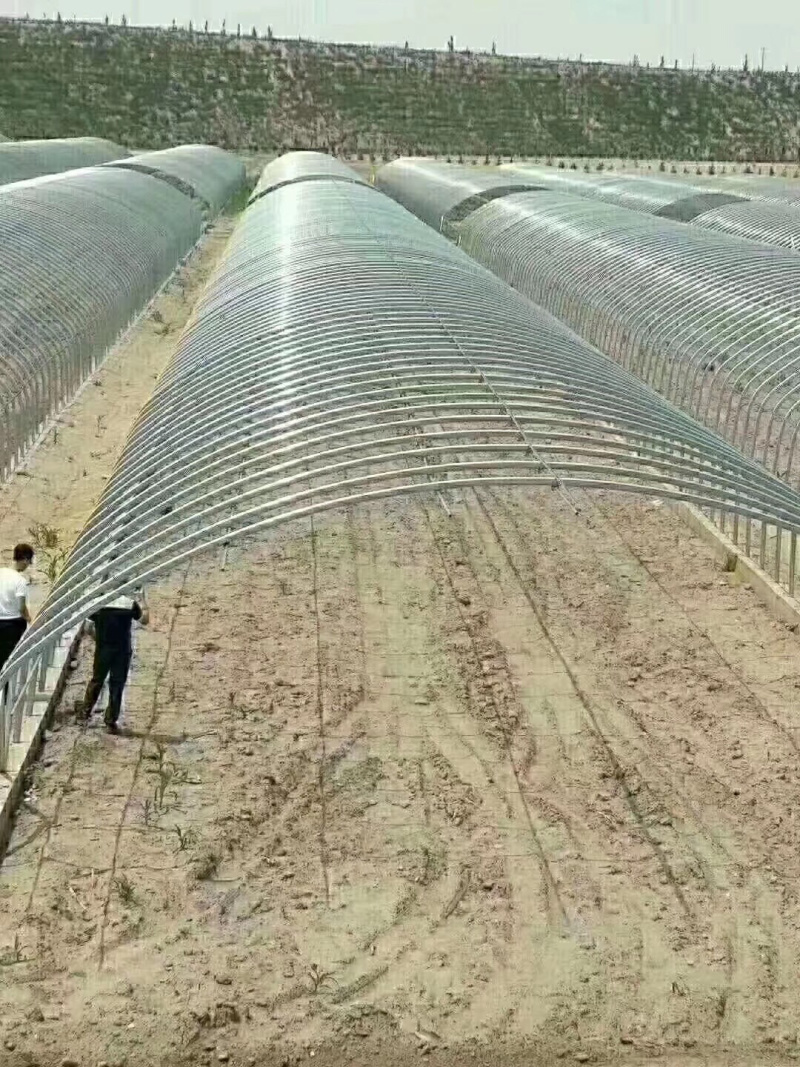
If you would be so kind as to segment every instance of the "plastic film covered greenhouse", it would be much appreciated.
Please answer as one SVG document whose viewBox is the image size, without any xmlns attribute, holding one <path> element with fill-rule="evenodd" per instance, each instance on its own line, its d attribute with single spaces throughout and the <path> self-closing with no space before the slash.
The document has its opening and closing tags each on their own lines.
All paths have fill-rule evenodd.
<svg viewBox="0 0 800 1067">
<path fill-rule="evenodd" d="M 159 177 L 200 200 L 206 212 L 212 216 L 220 212 L 245 183 L 246 167 L 238 157 L 217 147 L 204 145 L 185 145 L 164 150 L 145 153 L 112 163 L 114 167 L 137 170 Z"/>
<path fill-rule="evenodd" d="M 518 163 L 501 165 L 500 171 L 522 177 L 552 191 L 559 191 L 591 199 L 595 199 L 647 213 L 655 214 L 678 201 L 700 194 L 708 194 L 719 190 L 692 180 L 666 176 L 656 177 L 622 174 L 607 174 Z M 742 194 L 732 190 L 732 195 L 741 198 Z"/>
<path fill-rule="evenodd" d="M 676 176 L 661 175 L 657 177 L 622 173 L 614 175 L 564 169 L 524 163 L 511 163 L 500 166 L 501 171 L 520 175 L 552 189 L 603 200 L 615 204 L 653 213 L 685 197 L 701 193 L 720 193 L 743 199 L 780 203 L 796 207 L 800 206 L 800 182 L 775 178 L 740 175 L 700 175 L 683 178 Z"/>
<path fill-rule="evenodd" d="M 96 165 L 130 156 L 130 151 L 109 141 L 98 138 L 80 138 L 19 141 L 8 141 L 0 144 L 0 185 L 73 169 Z"/>
<path fill-rule="evenodd" d="M 0 189 L 0 445 L 0 471 L 7 472 L 36 437 L 44 422 L 74 394 L 121 332 L 162 285 L 202 234 L 203 217 L 197 203 L 169 185 L 134 171 L 101 167 L 10 185 Z"/>
<path fill-rule="evenodd" d="M 459 234 L 463 248 L 531 298 L 536 300 L 668 398 L 795 485 L 800 485 L 800 451 L 796 445 L 800 424 L 800 261 L 793 255 L 736 238 L 551 193 L 515 195 L 487 206 L 466 219 Z"/>
<path fill-rule="evenodd" d="M 435 229 L 445 229 L 450 222 L 458 221 L 472 211 L 496 198 L 515 191 L 527 191 L 545 187 L 512 173 L 504 173 L 495 169 L 478 170 L 467 166 L 451 164 L 442 164 L 432 161 L 403 159 L 382 168 L 377 173 L 375 183 L 378 188 L 387 193 Z"/>
<path fill-rule="evenodd" d="M 558 192 L 510 194 L 478 209 L 448 231 L 473 256 L 665 395 L 751 456 L 800 486 L 800 261 L 790 253 L 728 235 Z M 391 163 L 378 174 L 377 184 L 391 192 L 401 184 L 403 201 L 424 216 L 433 202 L 450 203 L 452 182 L 447 174 L 441 179 L 435 164 L 422 173 Z M 743 223 L 754 204 L 744 201 L 717 208 L 717 212 L 739 211 Z"/>
<path fill-rule="evenodd" d="M 605 176 L 516 164 L 501 167 L 507 173 L 524 177 L 546 188 L 635 210 L 793 250 L 800 249 L 800 183 L 773 183 L 772 179 L 726 177 L 713 179 L 696 178 L 692 184 L 679 179 L 643 177 L 632 175 Z"/>
<path fill-rule="evenodd" d="M 331 156 L 312 151 L 300 151 L 289 153 L 277 158 L 265 168 L 251 196 L 251 202 L 284 185 L 302 181 L 341 181 L 360 184 L 367 184 L 365 180 L 346 164 Z"/>
</svg>

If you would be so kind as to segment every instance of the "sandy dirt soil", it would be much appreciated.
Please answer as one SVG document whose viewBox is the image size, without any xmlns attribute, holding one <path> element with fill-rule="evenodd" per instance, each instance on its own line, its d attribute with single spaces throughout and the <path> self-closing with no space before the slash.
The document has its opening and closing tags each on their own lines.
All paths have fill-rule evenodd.
<svg viewBox="0 0 800 1067">
<path fill-rule="evenodd" d="M 131 427 L 172 354 L 197 297 L 223 251 L 236 220 L 222 216 L 144 316 L 120 342 L 71 406 L 60 415 L 23 470 L 0 485 L 0 564 L 8 563 L 13 545 L 20 540 L 36 540 L 31 530 L 43 522 L 58 531 L 59 543 L 52 552 L 40 552 L 32 576 L 31 602 L 34 608 L 43 602 L 49 589 L 49 560 L 71 547 L 102 492 Z"/>
<path fill-rule="evenodd" d="M 334 514 L 198 562 L 152 591 L 153 626 L 140 634 L 123 735 L 112 739 L 95 723 L 81 730 L 67 714 L 86 677 L 81 663 L 36 771 L 0 876 L 0 1025 L 7 1067 L 39 1065 L 318 1064 L 469 1064 L 539 1067 L 555 1062 L 787 1064 L 800 1054 L 800 828 L 798 824 L 798 638 L 716 568 L 704 546 L 663 506 L 606 496 L 577 519 L 557 494 L 484 491 L 451 498 L 452 518 L 427 498 Z"/>
</svg>

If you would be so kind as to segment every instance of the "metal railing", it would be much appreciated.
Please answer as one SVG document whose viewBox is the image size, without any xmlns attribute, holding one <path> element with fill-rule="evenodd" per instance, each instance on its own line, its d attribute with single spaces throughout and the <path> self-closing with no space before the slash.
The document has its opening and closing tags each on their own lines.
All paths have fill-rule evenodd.
<svg viewBox="0 0 800 1067">
<path fill-rule="evenodd" d="M 724 512 L 735 522 L 779 525 L 794 537 L 800 530 L 800 496 L 518 294 L 467 255 L 368 185 L 337 178 L 287 181 L 248 207 L 180 340 L 175 355 L 134 427 L 118 465 L 52 593 L 0 679 L 9 684 L 11 701 L 2 736 L 15 742 L 44 668 L 62 636 L 115 596 L 177 568 L 202 551 L 329 509 L 421 492 L 445 494 L 478 485 L 543 487 L 563 494 L 575 507 L 575 489 L 617 490 L 677 500 Z"/>
<path fill-rule="evenodd" d="M 128 150 L 109 141 L 98 138 L 73 138 L 0 142 L 0 185 L 57 173 L 71 169 L 87 167 L 126 157 L 132 155 Z"/>
</svg>

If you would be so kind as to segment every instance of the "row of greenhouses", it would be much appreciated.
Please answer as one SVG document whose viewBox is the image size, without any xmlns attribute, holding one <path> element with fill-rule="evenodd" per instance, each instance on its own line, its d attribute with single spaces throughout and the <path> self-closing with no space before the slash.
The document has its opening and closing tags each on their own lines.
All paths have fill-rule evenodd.
<svg viewBox="0 0 800 1067">
<path fill-rule="evenodd" d="M 75 138 L 11 141 L 0 143 L 0 185 L 26 180 L 41 176 L 118 160 L 131 156 L 130 151 L 109 141 L 98 138 L 83 137 Z"/>
<path fill-rule="evenodd" d="M 207 223 L 245 183 L 245 167 L 236 157 L 210 146 L 189 146 L 107 162 L 0 185 L 0 476 L 5 476 L 20 462 L 49 419 L 72 398 L 130 322 L 141 312 L 198 241 Z"/>
<path fill-rule="evenodd" d="M 36 679 L 64 634 L 100 605 L 168 572 L 200 552 L 333 508 L 418 493 L 446 494 L 493 485 L 555 491 L 577 514 L 593 490 L 611 490 L 691 503 L 743 522 L 777 523 L 795 538 L 800 529 L 800 494 L 656 393 L 377 189 L 344 173 L 337 162 L 303 153 L 283 158 L 268 168 L 180 340 L 52 594 L 4 673 L 11 694 L 4 737 L 18 738 Z"/>
<path fill-rule="evenodd" d="M 507 189 L 504 177 L 493 176 L 504 194 L 494 198 L 487 191 L 475 210 L 457 219 L 457 172 L 445 165 L 400 160 L 381 169 L 376 183 L 432 225 L 437 221 L 466 251 L 536 303 L 553 313 L 594 345 L 747 454 L 795 486 L 800 484 L 800 258 L 794 253 L 610 203 L 551 189 L 520 192 Z M 463 204 L 473 195 L 472 183 L 465 179 L 461 188 Z M 786 204 L 781 209 L 800 218 L 800 211 Z"/>
<path fill-rule="evenodd" d="M 576 172 L 523 164 L 507 164 L 499 169 L 509 175 L 551 191 L 561 192 L 738 236 L 794 250 L 800 250 L 800 182 L 741 176 L 695 179 L 690 183 L 677 178 L 624 175 L 609 176 L 594 173 Z"/>
<path fill-rule="evenodd" d="M 313 153 L 293 153 L 268 165 L 146 408 L 137 422 L 111 480 L 46 604 L 4 672 L 10 698 L 0 722 L 0 764 L 21 732 L 40 678 L 61 642 L 92 609 L 179 566 L 195 554 L 331 508 L 422 492 L 443 495 L 487 485 L 546 488 L 579 513 L 593 489 L 639 494 L 697 506 L 746 539 L 758 538 L 763 563 L 769 537 L 777 578 L 788 570 L 793 591 L 800 517 L 797 447 L 798 286 L 800 259 L 772 246 L 538 185 L 530 177 L 406 161 L 383 168 L 374 187 L 339 161 Z M 22 433 L 78 386 L 107 340 L 76 339 L 82 319 L 96 332 L 105 315 L 129 320 L 137 300 L 120 310 L 120 292 L 146 295 L 197 238 L 206 213 L 242 184 L 240 163 L 231 161 L 229 193 L 215 186 L 210 165 L 192 174 L 183 149 L 170 167 L 136 157 L 0 188 L 0 220 L 4 198 L 44 220 L 24 228 L 42 239 L 22 257 L 42 271 L 7 291 L 39 293 L 41 304 L 17 310 L 9 338 L 28 330 L 35 341 L 2 368 Z M 68 319 L 68 304 L 83 299 L 83 315 Z M 39 404 L 26 425 L 21 413 Z"/>
</svg>

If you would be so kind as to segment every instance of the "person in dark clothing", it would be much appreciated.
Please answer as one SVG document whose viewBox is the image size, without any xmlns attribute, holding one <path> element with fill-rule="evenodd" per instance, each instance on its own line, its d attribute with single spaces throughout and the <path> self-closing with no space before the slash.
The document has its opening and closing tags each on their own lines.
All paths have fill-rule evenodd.
<svg viewBox="0 0 800 1067">
<path fill-rule="evenodd" d="M 22 637 L 31 619 L 27 603 L 28 582 L 23 573 L 33 564 L 34 550 L 30 545 L 22 543 L 15 546 L 13 553 L 13 567 L 0 567 L 0 672 Z"/>
<path fill-rule="evenodd" d="M 85 720 L 90 718 L 107 678 L 109 683 L 109 698 L 104 721 L 109 732 L 117 733 L 122 704 L 122 697 L 130 666 L 132 653 L 132 626 L 135 621 L 147 626 L 149 619 L 149 611 L 142 596 L 142 603 L 125 596 L 120 596 L 108 606 L 97 611 L 90 617 L 95 637 L 95 650 L 92 676 L 88 684 L 80 712 Z"/>
</svg>

